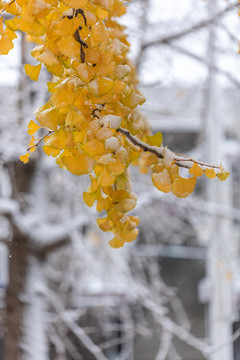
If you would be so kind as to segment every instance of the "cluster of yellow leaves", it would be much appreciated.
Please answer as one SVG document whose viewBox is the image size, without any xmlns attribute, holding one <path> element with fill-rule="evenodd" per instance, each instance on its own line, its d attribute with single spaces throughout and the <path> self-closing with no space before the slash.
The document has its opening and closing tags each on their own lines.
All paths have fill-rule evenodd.
<svg viewBox="0 0 240 360">
<path fill-rule="evenodd" d="M 96 201 L 98 212 L 106 211 L 107 217 L 98 220 L 99 227 L 105 231 L 111 231 L 115 234 L 109 245 L 117 248 L 135 239 L 138 233 L 136 228 L 139 218 L 126 214 L 136 206 L 136 195 L 132 192 L 127 168 L 132 161 L 138 159 L 139 153 L 130 146 L 122 135 L 116 132 L 120 125 L 131 128 L 138 121 L 133 109 L 146 100 L 135 88 L 136 79 L 133 66 L 126 56 L 129 46 L 124 33 L 124 27 L 116 22 L 115 18 L 125 13 L 126 9 L 123 0 L 15 0 L 10 6 L 1 2 L 1 8 L 14 16 L 0 25 L 1 34 L 7 32 L 13 33 L 18 30 L 25 32 L 30 40 L 38 44 L 31 53 L 37 65 L 25 65 L 25 72 L 34 81 L 38 80 L 42 64 L 54 75 L 54 81 L 48 83 L 50 98 L 46 104 L 36 110 L 35 114 L 38 126 L 32 119 L 28 127 L 28 132 L 32 136 L 29 146 L 30 153 L 35 150 L 37 141 L 33 136 L 40 128 L 44 128 L 46 133 L 43 149 L 47 155 L 55 157 L 58 165 L 76 175 L 90 174 L 91 186 L 83 196 L 86 203 L 91 207 Z M 29 152 L 19 158 L 25 163 L 29 160 Z M 2 51 L 7 53 L 12 46 L 1 46 Z"/>
<path fill-rule="evenodd" d="M 205 173 L 206 177 L 210 179 L 214 179 L 216 177 L 222 181 L 226 180 L 229 176 L 229 172 L 223 169 L 221 164 L 219 170 L 215 172 L 214 168 L 219 169 L 216 167 L 210 168 L 206 167 L 204 171 L 203 166 L 204 165 L 200 166 L 197 162 L 192 161 L 193 165 L 190 167 L 189 171 L 190 177 L 184 178 L 180 175 L 179 166 L 177 165 L 172 152 L 165 147 L 163 153 L 163 159 L 159 159 L 156 155 L 152 154 L 143 154 L 140 161 L 140 170 L 145 174 L 150 168 L 152 171 L 152 181 L 154 186 L 160 191 L 167 193 L 172 192 L 176 196 L 180 198 L 184 198 L 190 195 L 193 191 L 195 187 L 196 183 L 197 177 L 201 177 Z M 158 137 L 160 140 L 160 135 L 156 134 L 153 136 L 149 136 L 151 144 L 156 145 L 155 141 Z"/>
<path fill-rule="evenodd" d="M 49 156 L 55 157 L 58 165 L 76 175 L 89 174 L 91 184 L 82 197 L 87 205 L 92 207 L 95 202 L 98 212 L 106 211 L 106 216 L 97 220 L 101 230 L 113 232 L 114 236 L 110 243 L 111 247 L 118 248 L 135 239 L 138 233 L 137 226 L 140 219 L 127 213 L 136 207 L 136 195 L 132 192 L 128 168 L 129 164 L 139 163 L 144 172 L 151 166 L 153 184 L 162 192 L 171 192 L 180 197 L 185 197 L 193 191 L 196 181 L 202 170 L 194 165 L 190 170 L 192 177 L 185 179 L 179 175 L 179 169 L 166 149 L 162 161 L 154 155 L 146 155 L 119 133 L 118 128 L 122 126 L 151 146 L 160 146 L 162 142 L 161 132 L 151 137 L 143 116 L 135 109 L 146 100 L 135 87 L 137 81 L 134 68 L 127 56 L 129 45 L 124 33 L 124 28 L 115 19 L 125 13 L 126 9 L 123 0 L 14 0 L 9 3 L 0 0 L 0 12 L 12 14 L 11 19 L 4 22 L 0 16 L 0 54 L 7 54 L 13 46 L 12 40 L 16 37 L 15 32 L 19 30 L 27 34 L 29 40 L 37 44 L 30 54 L 38 62 L 34 65 L 25 64 L 25 72 L 32 80 L 37 81 L 43 64 L 55 79 L 47 84 L 50 95 L 49 101 L 34 112 L 38 124 L 31 120 L 28 127 L 28 133 L 32 136 L 28 151 L 33 152 L 40 141 L 44 139 L 43 151 Z M 45 129 L 45 135 L 39 139 L 35 139 L 34 134 L 41 128 Z M 29 152 L 19 157 L 25 164 L 29 159 Z M 206 169 L 206 176 L 213 178 L 212 170 Z"/>
<path fill-rule="evenodd" d="M 152 173 L 152 177 L 153 185 L 159 190 L 165 193 L 172 192 L 176 196 L 180 198 L 184 198 L 190 195 L 193 191 L 195 187 L 197 175 L 196 172 L 192 173 L 191 172 L 192 167 L 189 172 L 193 176 L 188 178 L 184 178 L 180 176 L 179 167 L 175 163 L 175 162 L 171 155 L 169 155 L 168 149 L 164 147 L 163 159 L 159 159 L 154 156 L 153 160 L 153 164 L 151 165 Z"/>
</svg>

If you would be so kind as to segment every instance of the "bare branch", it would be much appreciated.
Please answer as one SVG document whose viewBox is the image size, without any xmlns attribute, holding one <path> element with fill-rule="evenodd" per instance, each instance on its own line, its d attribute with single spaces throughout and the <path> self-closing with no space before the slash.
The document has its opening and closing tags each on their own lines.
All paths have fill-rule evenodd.
<svg viewBox="0 0 240 360">
<path fill-rule="evenodd" d="M 158 309 L 158 304 L 149 299 L 145 298 L 146 299 L 143 299 L 145 306 L 154 313 L 160 315 L 155 317 L 156 321 L 167 331 L 171 334 L 174 335 L 183 341 L 196 349 L 205 356 L 208 356 L 211 352 L 211 348 L 208 343 L 194 336 L 189 332 L 177 324 L 173 322 L 170 318 L 166 318 L 165 316 L 161 316 L 161 309 Z"/>
<path fill-rule="evenodd" d="M 238 7 L 239 3 L 235 2 L 227 7 L 223 10 L 219 11 L 218 13 L 206 20 L 204 20 L 198 23 L 193 25 L 185 30 L 179 31 L 175 33 L 168 36 L 163 36 L 163 37 L 156 40 L 151 41 L 144 44 L 143 43 L 142 49 L 144 50 L 149 47 L 161 44 L 165 44 L 178 39 L 185 36 L 194 31 L 198 30 L 211 24 L 215 22 L 217 18 L 221 18 L 222 17 L 227 13 L 237 7 Z"/>
<path fill-rule="evenodd" d="M 108 360 L 105 356 L 102 351 L 92 340 L 80 326 L 76 324 L 69 314 L 65 311 L 64 307 L 59 297 L 55 296 L 53 292 L 48 291 L 48 293 L 42 292 L 42 295 L 47 298 L 50 302 L 59 318 L 68 328 L 92 354 L 97 360 Z"/>
<path fill-rule="evenodd" d="M 27 150 L 31 150 L 30 149 L 38 146 L 41 142 L 43 140 L 48 136 L 56 132 L 56 130 L 49 130 L 48 133 L 47 133 L 44 135 L 39 139 L 37 141 L 35 144 L 27 148 Z"/>
<path fill-rule="evenodd" d="M 182 47 L 176 45 L 170 44 L 169 45 L 170 47 L 179 52 L 187 56 L 191 57 L 199 62 L 200 62 L 208 66 L 209 69 L 223 75 L 227 78 L 233 83 L 239 87 L 240 87 L 240 82 L 230 73 L 220 68 L 213 64 L 210 64 L 207 59 L 201 57 L 187 50 Z"/>
</svg>

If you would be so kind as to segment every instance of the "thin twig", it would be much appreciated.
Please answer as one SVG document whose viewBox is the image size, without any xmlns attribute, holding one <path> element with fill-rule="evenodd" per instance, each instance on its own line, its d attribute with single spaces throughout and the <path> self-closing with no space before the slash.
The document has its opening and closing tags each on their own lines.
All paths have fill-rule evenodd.
<svg viewBox="0 0 240 360">
<path fill-rule="evenodd" d="M 144 50 L 149 47 L 152 46 L 163 43 L 168 43 L 174 40 L 176 40 L 187 35 L 192 32 L 198 30 L 211 24 L 217 19 L 215 18 L 219 18 L 223 16 L 228 12 L 239 6 L 239 2 L 235 2 L 224 9 L 220 11 L 212 17 L 209 18 L 191 26 L 188 28 L 177 32 L 167 36 L 164 36 L 155 40 L 150 41 L 145 43 L 142 48 Z"/>
<path fill-rule="evenodd" d="M 56 130 L 48 130 L 50 131 L 39 139 L 37 140 L 39 141 L 35 142 L 37 143 L 27 148 L 28 152 L 31 148 L 33 148 L 39 145 L 43 139 L 44 139 L 48 136 L 51 135 L 51 134 L 56 132 Z"/>
</svg>

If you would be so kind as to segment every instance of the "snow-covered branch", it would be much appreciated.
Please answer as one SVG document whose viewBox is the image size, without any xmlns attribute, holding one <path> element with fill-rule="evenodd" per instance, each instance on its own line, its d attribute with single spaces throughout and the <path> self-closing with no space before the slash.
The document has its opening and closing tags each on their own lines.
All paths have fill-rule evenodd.
<svg viewBox="0 0 240 360">
<path fill-rule="evenodd" d="M 165 157 L 167 157 L 173 161 L 180 167 L 184 167 L 185 168 L 190 169 L 194 163 L 198 164 L 204 168 L 209 168 L 220 169 L 220 167 L 218 166 L 202 162 L 194 159 L 188 156 L 182 155 L 182 156 L 173 152 L 166 147 L 160 146 L 162 147 L 152 146 L 150 145 L 137 138 L 137 137 L 131 134 L 128 130 L 121 128 L 120 127 L 117 131 L 122 134 L 126 136 L 126 137 L 131 143 L 145 151 L 151 152 L 159 158 L 162 159 Z"/>
<path fill-rule="evenodd" d="M 60 298 L 54 295 L 53 291 L 48 291 L 48 293 L 43 292 L 42 295 L 49 301 L 51 305 L 54 309 L 56 313 L 59 318 L 64 324 L 80 341 L 92 354 L 96 359 L 97 360 L 107 360 L 106 356 L 104 355 L 102 351 L 92 340 L 86 333 L 83 329 L 83 328 L 76 324 L 74 320 L 71 317 L 69 313 L 65 311 L 64 305 L 61 302 Z"/>
</svg>

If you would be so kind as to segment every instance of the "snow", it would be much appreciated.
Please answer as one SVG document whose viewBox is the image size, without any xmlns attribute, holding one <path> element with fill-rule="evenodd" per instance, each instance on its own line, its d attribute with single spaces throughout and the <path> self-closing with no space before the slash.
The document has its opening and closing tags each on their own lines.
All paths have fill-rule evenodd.
<svg viewBox="0 0 240 360">
<path fill-rule="evenodd" d="M 108 149 L 109 149 L 116 152 L 120 147 L 120 143 L 118 139 L 119 138 L 117 138 L 113 136 L 114 137 L 111 137 L 105 140 L 105 148 Z"/>
<path fill-rule="evenodd" d="M 109 154 L 102 156 L 98 161 L 99 163 L 105 165 L 109 163 L 109 162 L 113 160 L 112 154 L 109 153 Z"/>
<path fill-rule="evenodd" d="M 109 127 L 113 129 L 117 129 L 121 126 L 122 120 L 123 119 L 119 116 L 111 115 L 106 115 L 101 118 L 101 123 L 107 125 L 109 124 L 111 126 Z"/>
<path fill-rule="evenodd" d="M 163 154 L 163 162 L 165 166 L 169 168 L 172 164 L 174 160 L 174 153 L 171 151 L 166 147 L 164 147 Z"/>
</svg>

